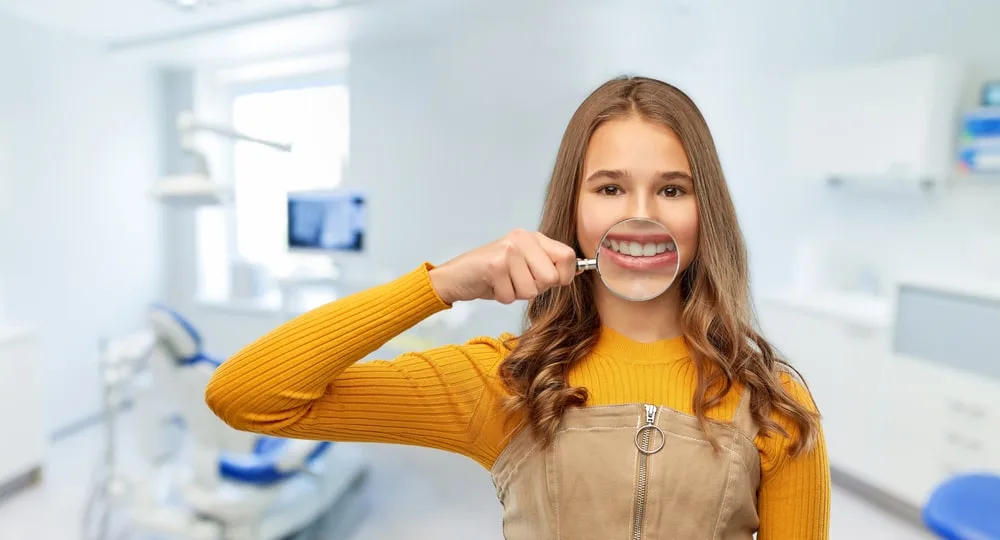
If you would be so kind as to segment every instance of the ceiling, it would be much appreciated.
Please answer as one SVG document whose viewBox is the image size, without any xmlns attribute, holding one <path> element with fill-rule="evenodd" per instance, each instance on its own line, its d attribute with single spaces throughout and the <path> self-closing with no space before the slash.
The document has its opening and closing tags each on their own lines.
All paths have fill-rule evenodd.
<svg viewBox="0 0 1000 540">
<path fill-rule="evenodd" d="M 166 0 L 0 0 L 0 11 L 45 26 L 98 41 L 120 58 L 159 65 L 229 66 L 251 62 L 266 62 L 290 57 L 344 50 L 356 39 L 376 36 L 439 35 L 465 27 L 474 20 L 497 22 L 505 19 L 518 25 L 547 10 L 581 12 L 587 7 L 620 9 L 620 5 L 606 0 L 397 0 L 210 0 L 211 5 L 190 11 L 179 10 Z M 632 10 L 670 5 L 676 14 L 687 11 L 690 5 L 711 0 L 629 0 Z"/>
<path fill-rule="evenodd" d="M 333 2 L 321 2 L 306 0 L 215 0 L 214 5 L 206 5 L 190 11 L 185 11 L 172 6 L 168 0 L 0 0 L 0 11 L 27 20 L 74 34 L 108 42 L 125 41 L 153 36 L 186 32 L 196 28 L 229 24 L 243 20 L 270 17 L 281 14 L 328 8 Z"/>
<path fill-rule="evenodd" d="M 270 60 L 347 48 L 351 41 L 362 36 L 438 33 L 478 18 L 500 16 L 560 4 L 561 0 L 507 0 L 503 3 L 486 0 L 213 0 L 218 4 L 191 11 L 180 10 L 163 0 L 0 0 L 0 11 L 45 26 L 101 42 L 120 58 L 161 65 L 227 65 Z"/>
</svg>

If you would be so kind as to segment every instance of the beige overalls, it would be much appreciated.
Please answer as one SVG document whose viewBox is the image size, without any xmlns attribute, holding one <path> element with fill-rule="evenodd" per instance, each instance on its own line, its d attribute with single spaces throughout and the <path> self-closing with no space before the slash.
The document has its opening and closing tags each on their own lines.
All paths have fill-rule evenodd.
<svg viewBox="0 0 1000 540">
<path fill-rule="evenodd" d="M 760 479 L 760 459 L 754 440 L 758 430 L 749 412 L 749 391 L 744 391 L 731 424 L 709 424 L 723 450 L 714 453 L 696 418 L 665 407 L 638 404 L 573 408 L 565 413 L 552 444 L 542 452 L 528 428 L 521 430 L 499 456 L 491 472 L 504 513 L 503 528 L 506 540 L 669 540 L 749 540 L 758 527 L 757 495 Z"/>
</svg>

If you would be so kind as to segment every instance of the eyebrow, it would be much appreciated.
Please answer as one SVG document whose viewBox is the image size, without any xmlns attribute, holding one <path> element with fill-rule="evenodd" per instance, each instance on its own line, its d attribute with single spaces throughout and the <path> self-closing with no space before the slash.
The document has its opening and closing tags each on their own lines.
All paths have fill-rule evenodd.
<svg viewBox="0 0 1000 540">
<path fill-rule="evenodd" d="M 595 181 L 601 179 L 617 181 L 624 179 L 630 176 L 628 172 L 620 169 L 601 169 L 591 174 L 585 181 L 585 183 Z M 668 171 L 657 174 L 661 180 L 685 180 L 693 182 L 693 178 L 689 173 L 682 171 Z"/>
</svg>

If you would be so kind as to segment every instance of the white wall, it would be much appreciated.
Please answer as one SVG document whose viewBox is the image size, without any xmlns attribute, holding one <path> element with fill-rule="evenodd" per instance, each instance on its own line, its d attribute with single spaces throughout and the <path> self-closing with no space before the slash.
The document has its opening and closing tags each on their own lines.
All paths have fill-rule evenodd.
<svg viewBox="0 0 1000 540">
<path fill-rule="evenodd" d="M 956 192 L 927 199 L 877 197 L 824 190 L 805 190 L 800 182 L 787 174 L 787 110 L 792 76 L 798 71 L 833 65 L 933 53 L 949 54 L 969 62 L 968 105 L 972 105 L 983 80 L 1000 78 L 1000 44 L 995 23 L 1000 19 L 1000 4 L 986 0 L 955 2 L 944 0 L 896 0 L 805 3 L 792 0 L 763 0 L 750 3 L 731 2 L 713 15 L 713 23 L 732 46 L 691 81 L 715 131 L 750 245 L 755 279 L 760 288 L 784 287 L 790 280 L 795 241 L 806 235 L 815 236 L 832 248 L 841 249 L 846 257 L 868 258 L 879 271 L 888 276 L 941 261 L 949 268 L 971 270 L 985 263 L 981 245 L 984 237 L 1000 235 L 1000 223 L 992 210 L 1000 205 L 1000 186 L 960 186 Z"/>
<path fill-rule="evenodd" d="M 99 44 L 70 37 L 0 15 L 0 140 L 8 177 L 9 205 L 0 207 L 0 280 L 4 285 L 7 316 L 14 322 L 37 326 L 42 339 L 46 365 L 46 430 L 60 430 L 98 412 L 99 404 L 95 362 L 99 335 L 130 331 L 140 325 L 143 307 L 159 293 L 160 279 L 157 211 L 144 194 L 157 172 L 154 82 L 147 70 L 116 65 L 108 59 Z"/>
<path fill-rule="evenodd" d="M 371 237 L 372 256 L 398 275 L 425 260 L 438 261 L 490 240 L 515 227 L 534 227 L 561 134 L 572 111 L 589 91 L 609 77 L 623 73 L 646 74 L 672 82 L 689 91 L 702 108 L 715 135 L 751 251 L 753 277 L 760 288 L 784 287 L 789 282 L 795 242 L 804 234 L 859 240 L 882 271 L 926 261 L 928 245 L 943 246 L 956 265 L 974 264 L 961 241 L 972 231 L 998 232 L 1000 224 L 984 215 L 1000 201 L 997 189 L 968 190 L 930 201 L 870 199 L 864 196 L 807 191 L 787 173 L 787 108 L 791 77 L 801 70 L 834 64 L 932 52 L 956 53 L 971 61 L 973 80 L 1000 76 L 1000 44 L 992 21 L 1000 20 L 1000 6 L 989 0 L 886 0 L 874 3 L 857 0 L 803 4 L 794 0 L 727 1 L 709 0 L 696 3 L 634 2 L 625 10 L 616 2 L 548 3 L 528 13 L 521 7 L 499 19 L 444 26 L 434 36 L 362 39 L 352 48 L 349 77 L 352 93 L 352 153 L 348 181 L 372 191 Z M 521 306 L 503 307 L 483 302 L 479 320 L 468 331 L 475 333 L 517 329 Z M 221 323 L 205 331 L 231 348 L 256 337 Z"/>
<path fill-rule="evenodd" d="M 351 89 L 351 156 L 346 182 L 370 190 L 370 258 L 396 276 L 426 261 L 439 262 L 497 238 L 516 227 L 532 228 L 538 225 L 543 198 L 562 133 L 573 111 L 590 91 L 610 77 L 643 70 L 642 66 L 689 66 L 692 60 L 678 51 L 663 53 L 647 46 L 661 31 L 648 17 L 658 2 L 639 2 L 650 9 L 624 12 L 608 9 L 604 3 L 591 10 L 533 9 L 529 20 L 520 19 L 525 11 L 507 11 L 505 17 L 447 27 L 429 36 L 361 39 L 352 49 L 347 79 Z M 219 354 L 228 355 L 260 334 L 256 331 L 279 320 L 265 315 L 194 308 L 190 314 Z M 523 306 L 480 302 L 472 320 L 460 338 L 518 330 Z"/>
</svg>

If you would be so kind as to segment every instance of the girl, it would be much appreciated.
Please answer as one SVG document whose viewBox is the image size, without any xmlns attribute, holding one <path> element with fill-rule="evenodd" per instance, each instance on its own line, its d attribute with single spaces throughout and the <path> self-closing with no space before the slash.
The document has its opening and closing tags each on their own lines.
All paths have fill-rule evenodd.
<svg viewBox="0 0 1000 540">
<path fill-rule="evenodd" d="M 709 129 L 695 104 L 677 88 L 649 78 L 617 78 L 602 85 L 579 106 L 564 134 L 548 189 L 539 232 L 517 231 L 438 266 L 426 263 L 393 281 L 326 305 L 280 326 L 221 365 L 205 392 L 208 405 L 235 429 L 294 438 L 421 445 L 464 454 L 491 472 L 504 512 L 504 534 L 509 540 L 643 538 L 699 538 L 791 540 L 827 539 L 829 518 L 829 470 L 818 415 L 807 391 L 754 328 L 749 301 L 747 258 L 733 206 Z M 670 228 L 680 255 L 679 278 L 665 294 L 646 302 L 629 302 L 610 292 L 593 272 L 575 276 L 576 257 L 593 257 L 605 231 L 618 220 L 636 216 L 655 219 Z M 405 354 L 390 361 L 357 362 L 431 314 L 473 299 L 527 300 L 527 327 L 520 336 L 478 337 L 464 344 Z"/>
</svg>

